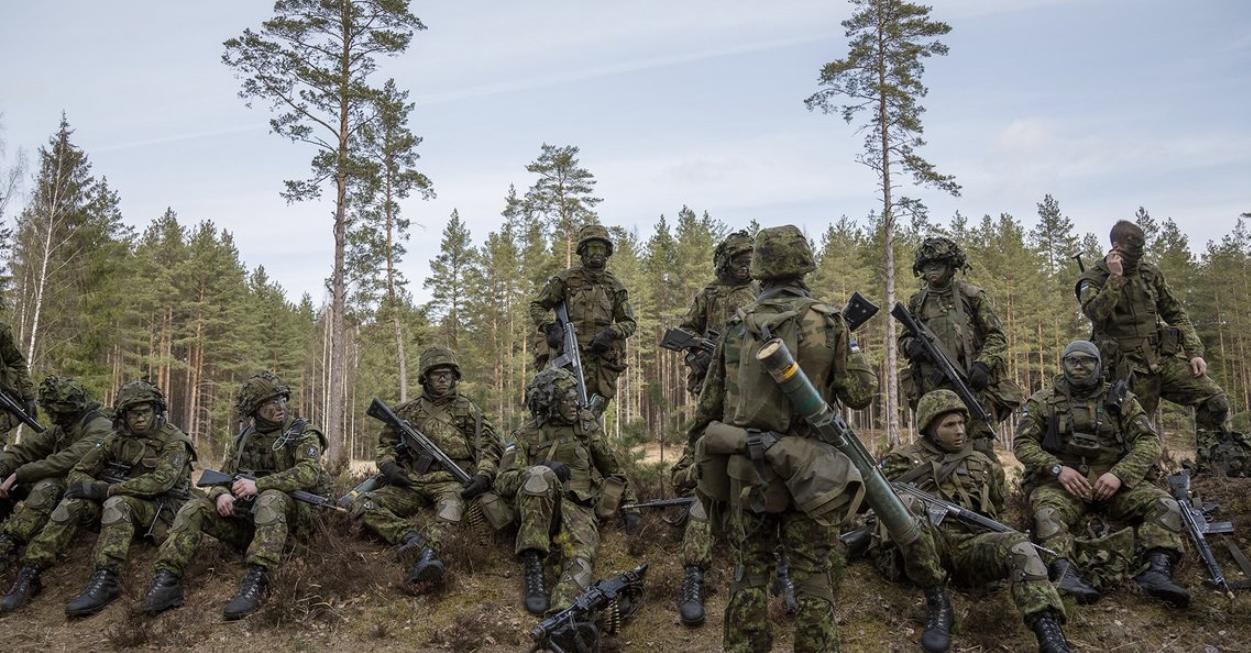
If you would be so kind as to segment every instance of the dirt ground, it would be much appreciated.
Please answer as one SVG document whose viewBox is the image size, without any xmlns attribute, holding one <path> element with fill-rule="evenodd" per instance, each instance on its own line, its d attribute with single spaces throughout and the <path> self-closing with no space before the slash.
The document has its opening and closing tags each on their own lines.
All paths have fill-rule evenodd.
<svg viewBox="0 0 1251 653">
<path fill-rule="evenodd" d="M 154 551 L 148 544 L 135 544 L 125 579 L 124 596 L 96 617 L 67 621 L 63 604 L 85 586 L 94 534 L 85 533 L 64 561 L 44 574 L 44 592 L 27 608 L 0 620 L 0 651 L 184 650 L 202 652 L 273 651 L 522 651 L 528 648 L 527 632 L 536 621 L 520 607 L 520 581 L 509 534 L 487 538 L 467 529 L 448 548 L 449 585 L 437 596 L 410 596 L 402 586 L 403 570 L 384 545 L 359 534 L 346 516 L 328 514 L 308 546 L 298 549 L 274 580 L 274 590 L 263 611 L 240 623 L 223 623 L 219 613 L 243 571 L 239 555 L 210 540 L 188 574 L 187 605 L 148 620 L 135 610 L 150 578 Z M 1232 600 L 1202 585 L 1203 569 L 1196 556 L 1188 555 L 1179 573 L 1194 595 L 1192 606 L 1176 613 L 1141 595 L 1131 583 L 1093 606 L 1071 609 L 1067 634 L 1077 650 L 1107 653 L 1149 651 L 1205 653 L 1251 651 L 1251 592 L 1242 591 Z M 675 611 L 682 570 L 676 553 L 681 533 L 650 514 L 632 553 L 616 523 L 605 526 L 597 574 L 604 575 L 648 562 L 648 601 L 637 617 L 606 643 L 605 651 L 718 651 L 731 566 L 726 551 L 712 573 L 707 624 L 695 630 L 680 626 Z M 849 566 L 837 596 L 839 624 L 844 651 L 916 651 L 923 617 L 922 596 L 917 590 L 884 582 L 866 562 Z M 986 594 L 955 593 L 958 627 L 953 650 L 964 653 L 1029 651 L 1036 645 L 1013 609 L 1005 587 Z M 1234 521 L 1236 542 L 1251 551 L 1251 479 L 1199 480 L 1195 491 L 1220 505 L 1218 517 Z M 790 650 L 790 622 L 776 601 L 772 611 L 776 650 Z M 1231 579 L 1241 577 L 1222 544 L 1215 548 Z M 0 583 L 7 589 L 15 572 L 0 573 Z"/>
</svg>

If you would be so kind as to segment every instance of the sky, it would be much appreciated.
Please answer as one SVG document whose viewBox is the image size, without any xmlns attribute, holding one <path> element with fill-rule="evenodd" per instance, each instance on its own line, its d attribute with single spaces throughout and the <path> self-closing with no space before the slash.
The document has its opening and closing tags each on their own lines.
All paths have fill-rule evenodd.
<svg viewBox="0 0 1251 653">
<path fill-rule="evenodd" d="M 600 221 L 648 233 L 660 215 L 673 217 L 684 204 L 733 226 L 795 223 L 816 239 L 841 214 L 860 219 L 879 205 L 873 171 L 855 162 L 863 138 L 838 116 L 808 112 L 802 101 L 816 90 L 820 65 L 846 55 L 845 21 L 851 5 L 827 0 L 591 3 L 568 1 L 509 3 L 465 0 L 411 5 L 426 26 L 405 54 L 381 61 L 377 84 L 389 76 L 413 95 L 412 131 L 422 137 L 420 169 L 433 180 L 437 197 L 403 204 L 414 226 L 404 271 L 417 298 L 450 212 L 457 208 L 477 244 L 498 226 L 509 183 L 523 193 L 535 180 L 525 169 L 545 144 L 579 146 L 582 164 L 597 176 Z M 933 18 L 950 23 L 949 56 L 927 60 L 923 155 L 964 187 L 959 198 L 928 189 L 904 189 L 927 204 L 935 221 L 946 222 L 955 211 L 974 218 L 1008 212 L 1032 226 L 1043 194 L 1052 194 L 1080 231 L 1105 235 L 1111 224 L 1144 206 L 1157 218 L 1172 217 L 1190 237 L 1195 250 L 1231 231 L 1240 213 L 1251 211 L 1251 3 L 1235 0 L 1182 3 L 1153 0 L 949 0 L 934 2 Z M 124 220 L 139 230 L 171 206 L 186 224 L 208 219 L 231 232 L 247 265 L 260 265 L 295 298 L 307 292 L 320 302 L 331 266 L 333 198 L 289 205 L 279 197 L 283 180 L 307 177 L 312 150 L 268 133 L 268 108 L 238 98 L 239 81 L 221 61 L 222 42 L 271 16 L 271 4 L 257 0 L 32 3 L 0 0 L 0 61 L 7 62 L 0 91 L 0 129 L 10 166 L 21 149 L 30 162 L 66 112 L 78 143 L 120 196 Z"/>
</svg>

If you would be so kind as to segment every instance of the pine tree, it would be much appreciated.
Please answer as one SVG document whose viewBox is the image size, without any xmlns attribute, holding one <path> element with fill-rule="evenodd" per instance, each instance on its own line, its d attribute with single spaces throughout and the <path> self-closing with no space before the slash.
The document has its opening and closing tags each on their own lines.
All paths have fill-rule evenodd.
<svg viewBox="0 0 1251 653">
<path fill-rule="evenodd" d="M 424 287 L 430 290 L 432 298 L 429 303 L 435 314 L 441 316 L 442 332 L 447 345 L 454 350 L 459 350 L 459 337 L 464 318 L 462 310 L 472 268 L 476 257 L 469 232 L 461 220 L 458 211 L 453 209 L 440 244 L 440 254 L 430 262 L 431 274 L 424 282 Z"/>
<path fill-rule="evenodd" d="M 596 222 L 597 218 L 593 208 L 603 200 L 592 195 L 596 181 L 590 171 L 581 167 L 578 157 L 579 148 L 574 146 L 554 146 L 544 143 L 539 158 L 526 166 L 527 171 L 539 175 L 539 179 L 526 193 L 525 199 L 528 211 L 543 216 L 553 240 L 554 249 L 563 245 L 565 267 L 571 266 L 577 230 L 583 225 Z"/>
<path fill-rule="evenodd" d="M 1058 202 L 1050 194 L 1046 194 L 1041 202 L 1036 205 L 1039 218 L 1038 224 L 1030 231 L 1031 244 L 1043 254 L 1047 273 L 1053 277 L 1061 273 L 1071 262 L 1070 258 L 1076 253 L 1078 240 L 1073 231 L 1073 222 L 1066 216 L 1062 215 Z"/>
</svg>

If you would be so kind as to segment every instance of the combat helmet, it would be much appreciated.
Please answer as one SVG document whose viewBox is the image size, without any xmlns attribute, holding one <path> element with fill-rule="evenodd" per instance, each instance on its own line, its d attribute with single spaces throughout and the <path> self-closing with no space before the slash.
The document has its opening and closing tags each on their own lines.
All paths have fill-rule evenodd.
<svg viewBox="0 0 1251 653">
<path fill-rule="evenodd" d="M 969 267 L 966 256 L 961 247 L 954 241 L 948 238 L 939 236 L 933 236 L 925 239 L 916 252 L 912 269 L 914 276 L 920 276 L 922 267 L 926 262 L 935 261 L 948 261 L 956 270 L 967 270 Z"/>
<path fill-rule="evenodd" d="M 51 375 L 42 380 L 38 389 L 38 401 L 48 412 L 63 413 L 82 413 L 96 406 L 85 386 L 76 378 Z"/>
<path fill-rule="evenodd" d="M 424 384 L 428 373 L 432 370 L 439 367 L 451 367 L 458 381 L 462 376 L 459 364 L 455 354 L 449 347 L 435 345 L 424 350 L 419 357 L 419 382 Z"/>
<path fill-rule="evenodd" d="M 599 224 L 587 224 L 580 228 L 578 234 L 578 241 L 575 250 L 580 256 L 582 252 L 584 245 L 593 240 L 599 240 L 605 242 L 608 248 L 608 255 L 611 256 L 614 250 L 614 246 L 607 228 Z"/>
<path fill-rule="evenodd" d="M 549 367 L 538 373 L 527 385 L 525 392 L 526 405 L 534 417 L 545 420 L 555 413 L 561 399 L 568 391 L 576 386 L 576 381 L 571 372 L 563 368 Z"/>
<path fill-rule="evenodd" d="M 939 389 L 927 393 L 919 400 L 916 413 L 917 430 L 926 437 L 930 437 L 929 427 L 940 417 L 951 412 L 961 412 L 967 420 L 970 414 L 967 407 L 955 392 L 948 389 Z"/>
<path fill-rule="evenodd" d="M 166 402 L 165 397 L 161 391 L 156 385 L 145 379 L 141 379 L 128 382 L 121 387 L 114 403 L 114 413 L 119 418 L 132 406 L 144 403 L 151 403 L 155 411 L 159 416 L 166 411 Z"/>
<path fill-rule="evenodd" d="M 801 276 L 815 270 L 815 261 L 810 244 L 799 228 L 793 225 L 782 226 L 760 229 L 755 238 L 750 272 L 753 279 L 762 280 Z"/>
<path fill-rule="evenodd" d="M 717 245 L 714 252 L 714 269 L 719 272 L 723 270 L 735 256 L 741 253 L 753 251 L 753 240 L 748 232 L 741 230 L 730 234 Z"/>
<path fill-rule="evenodd" d="M 266 402 L 277 397 L 282 397 L 289 400 L 291 395 L 290 388 L 285 382 L 272 371 L 265 370 L 257 373 L 244 382 L 236 398 L 235 407 L 236 414 L 241 418 L 245 418 L 254 414 L 257 409 Z"/>
</svg>

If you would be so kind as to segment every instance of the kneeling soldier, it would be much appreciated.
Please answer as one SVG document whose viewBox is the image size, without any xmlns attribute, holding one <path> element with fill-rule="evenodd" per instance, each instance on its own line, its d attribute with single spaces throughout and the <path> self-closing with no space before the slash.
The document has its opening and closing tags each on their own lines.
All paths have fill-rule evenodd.
<svg viewBox="0 0 1251 653">
<path fill-rule="evenodd" d="M 229 620 L 242 618 L 258 609 L 267 590 L 268 574 L 277 567 L 290 531 L 308 523 L 311 506 L 296 501 L 289 493 L 299 490 L 315 491 L 324 477 L 318 460 L 326 443 L 324 435 L 306 421 L 295 417 L 288 408 L 290 388 L 272 372 L 259 372 L 244 383 L 236 400 L 236 414 L 252 422 L 235 437 L 222 456 L 222 473 L 230 474 L 245 473 L 255 479 L 238 478 L 230 488 L 212 487 L 207 496 L 194 498 L 181 507 L 167 539 L 159 549 L 154 578 L 143 602 L 143 610 L 151 615 L 183 604 L 182 578 L 205 533 L 239 548 L 247 547 L 246 562 L 248 567 L 235 596 L 225 607 L 222 615 Z"/>
<path fill-rule="evenodd" d="M 920 442 L 893 450 L 883 459 L 882 469 L 885 476 L 893 481 L 909 483 L 942 499 L 994 519 L 1003 506 L 1006 484 L 1003 468 L 977 449 L 972 439 L 967 436 L 968 410 L 954 391 L 939 389 L 925 394 L 918 402 L 917 427 L 923 438 Z M 1010 580 L 1012 597 L 1025 622 L 1033 629 L 1042 653 L 1057 653 L 1070 651 L 1060 626 L 1065 617 L 1062 602 L 1048 579 L 1046 566 L 1026 534 L 1018 532 L 996 533 L 980 532 L 954 518 L 930 526 L 944 567 L 956 583 L 972 587 L 1004 579 Z"/>
<path fill-rule="evenodd" d="M 28 603 L 40 590 L 40 573 L 54 563 L 57 556 L 67 550 L 81 526 L 100 520 L 100 532 L 93 555 L 94 572 L 86 589 L 67 603 L 65 610 L 68 616 L 86 616 L 100 611 L 120 594 L 118 571 L 127 558 L 130 543 L 136 534 L 160 540 L 172 518 L 189 494 L 191 464 L 195 457 L 192 440 L 180 430 L 165 420 L 166 400 L 158 388 L 145 380 L 128 382 L 120 389 L 115 403 L 113 432 L 98 446 L 87 453 L 69 474 L 66 493 L 51 515 L 49 523 L 28 546 L 14 584 L 0 602 L 0 612 L 10 612 Z"/>
</svg>

